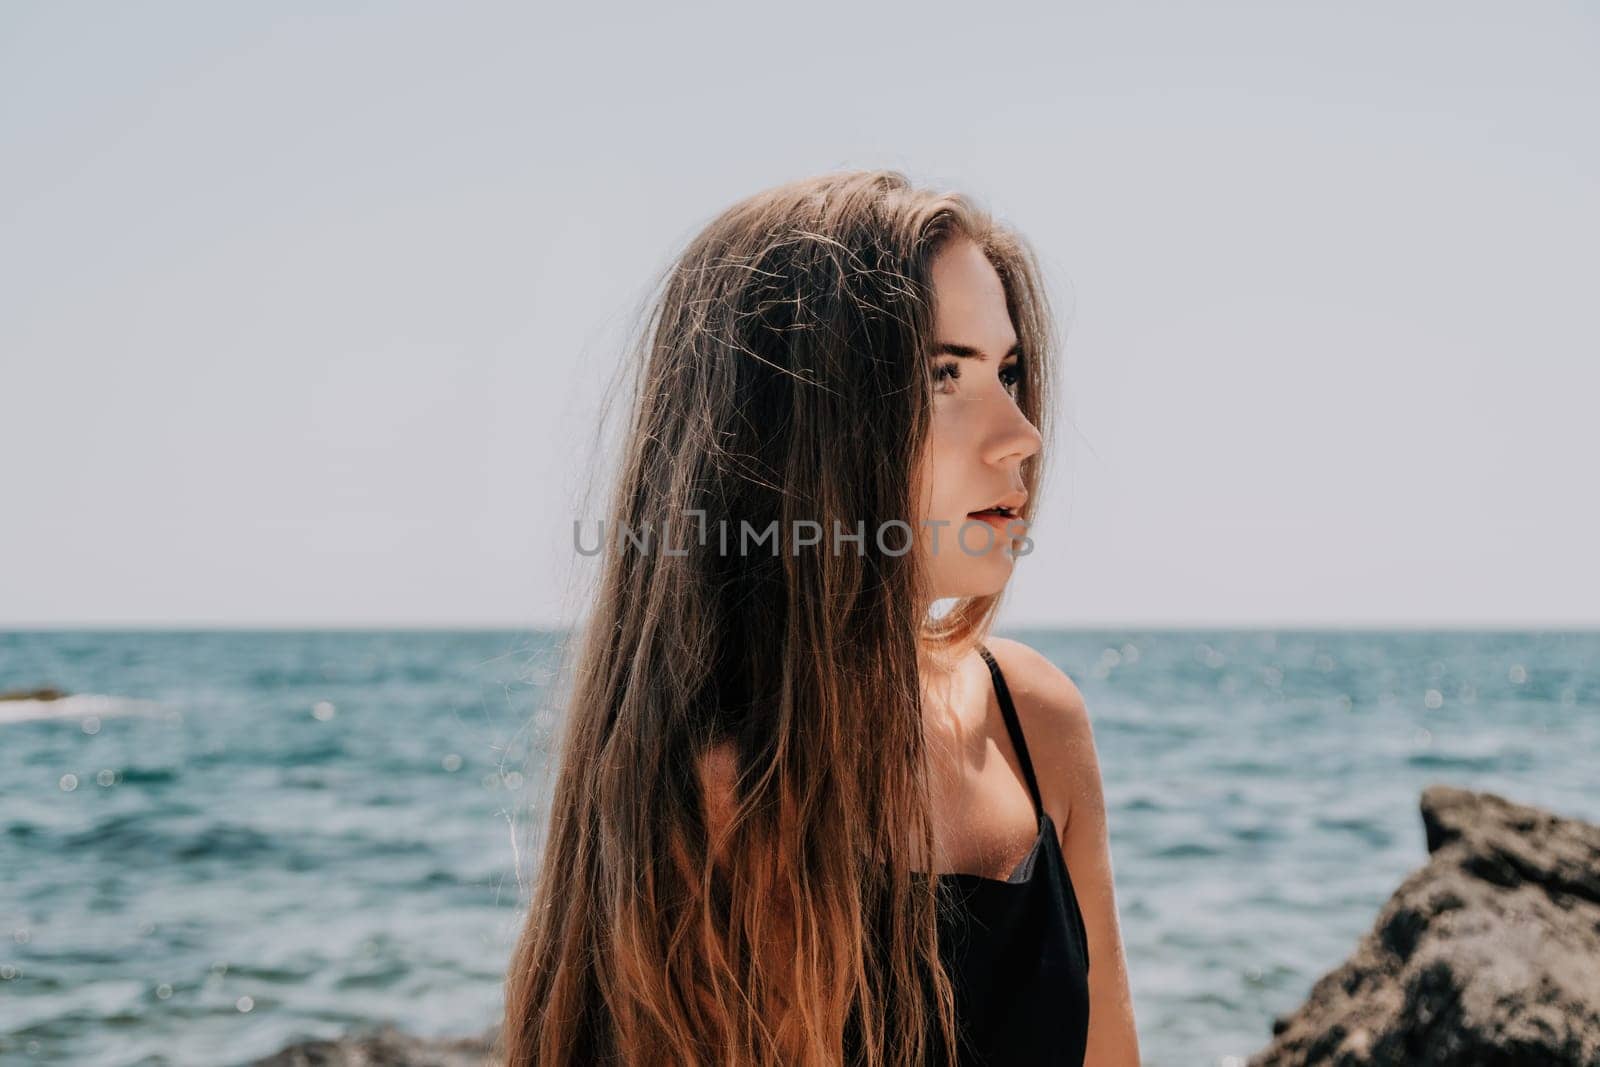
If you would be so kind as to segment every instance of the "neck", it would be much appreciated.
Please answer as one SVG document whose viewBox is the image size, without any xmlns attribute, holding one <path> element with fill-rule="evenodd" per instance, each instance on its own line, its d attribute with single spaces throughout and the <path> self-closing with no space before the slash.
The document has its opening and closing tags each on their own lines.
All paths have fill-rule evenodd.
<svg viewBox="0 0 1600 1067">
<path fill-rule="evenodd" d="M 959 650 L 937 650 L 929 647 L 927 643 L 918 639 L 918 669 L 925 681 L 947 676 L 953 672 L 960 657 Z"/>
</svg>

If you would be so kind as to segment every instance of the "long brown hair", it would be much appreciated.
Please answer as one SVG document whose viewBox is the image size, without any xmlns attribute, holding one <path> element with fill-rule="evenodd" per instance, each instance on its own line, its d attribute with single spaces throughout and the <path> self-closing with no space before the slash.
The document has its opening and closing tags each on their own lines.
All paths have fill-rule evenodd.
<svg viewBox="0 0 1600 1067">
<path fill-rule="evenodd" d="M 937 883 L 911 863 L 934 852 L 918 648 L 946 660 L 989 632 L 1000 596 L 961 599 L 934 620 L 920 552 L 904 550 L 918 524 L 916 475 L 932 412 L 933 256 L 958 235 L 975 240 L 1000 275 L 1023 354 L 1019 406 L 1047 439 L 1048 384 L 1056 341 L 1035 258 L 1025 242 L 965 195 L 919 190 L 898 170 L 835 173 L 772 188 L 734 204 L 701 231 L 663 275 L 636 347 L 628 434 L 604 523 L 597 589 L 576 646 L 546 835 L 525 926 L 509 966 L 500 1051 L 508 1065 L 800 1063 L 925 1064 L 954 1054 L 952 989 L 937 952 Z M 715 863 L 698 773 L 702 756 L 728 741 L 738 767 L 724 860 Z M 1038 507 L 1042 452 L 1022 465 L 1029 520 Z M 742 524 L 759 533 L 776 520 L 782 541 L 739 552 Z M 813 546 L 787 536 L 799 519 L 819 523 L 824 536 Z"/>
</svg>

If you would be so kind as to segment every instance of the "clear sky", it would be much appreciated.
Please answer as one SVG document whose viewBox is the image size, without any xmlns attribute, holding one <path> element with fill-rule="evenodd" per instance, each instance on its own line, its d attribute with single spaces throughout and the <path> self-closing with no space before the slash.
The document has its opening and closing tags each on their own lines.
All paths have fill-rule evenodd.
<svg viewBox="0 0 1600 1067">
<path fill-rule="evenodd" d="M 350 4 L 9 4 L 0 15 L 0 625 L 549 625 L 568 621 L 579 491 L 605 457 L 589 447 L 598 404 L 649 280 L 698 228 L 734 199 L 789 178 L 840 168 L 887 166 L 975 195 L 1036 245 L 1062 322 L 1065 390 L 1053 477 L 1002 618 L 1005 625 L 1600 625 L 1600 316 L 1600 18 L 1589 4 L 1523 4 L 753 5 Z"/>
</svg>

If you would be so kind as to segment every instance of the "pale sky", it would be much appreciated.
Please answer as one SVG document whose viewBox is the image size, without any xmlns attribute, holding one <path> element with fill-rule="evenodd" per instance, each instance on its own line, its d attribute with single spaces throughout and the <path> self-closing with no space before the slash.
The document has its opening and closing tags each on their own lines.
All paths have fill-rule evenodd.
<svg viewBox="0 0 1600 1067">
<path fill-rule="evenodd" d="M 1019 563 L 1001 625 L 1600 625 L 1600 316 L 1600 15 L 1587 4 L 1340 4 L 710 5 L 374 4 L 327 13 L 291 4 L 9 4 L 0 14 L 0 626 L 562 625 L 571 619 L 572 521 L 598 458 L 588 449 L 600 398 L 649 281 L 699 228 L 734 200 L 783 180 L 841 168 L 894 166 L 920 182 L 969 192 L 1026 235 L 1042 257 L 1065 339 L 1062 418 L 1032 555 Z"/>
</svg>

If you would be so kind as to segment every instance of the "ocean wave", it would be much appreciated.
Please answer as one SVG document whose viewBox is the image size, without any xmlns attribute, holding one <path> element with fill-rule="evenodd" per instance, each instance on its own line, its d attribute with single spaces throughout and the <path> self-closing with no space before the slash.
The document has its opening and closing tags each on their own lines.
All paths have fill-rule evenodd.
<svg viewBox="0 0 1600 1067">
<path fill-rule="evenodd" d="M 62 719 L 105 718 L 135 715 L 155 715 L 171 709 L 158 702 L 101 694 L 75 694 L 48 700 L 29 699 L 0 701 L 0 725 L 16 723 Z"/>
<path fill-rule="evenodd" d="M 164 861 L 189 861 L 211 859 L 238 860 L 283 852 L 283 842 L 253 827 L 223 822 L 215 822 L 189 828 L 171 828 L 144 812 L 118 814 L 100 820 L 88 829 L 65 836 L 63 845 L 73 852 L 92 851 L 119 855 L 126 866 L 146 866 Z"/>
</svg>

